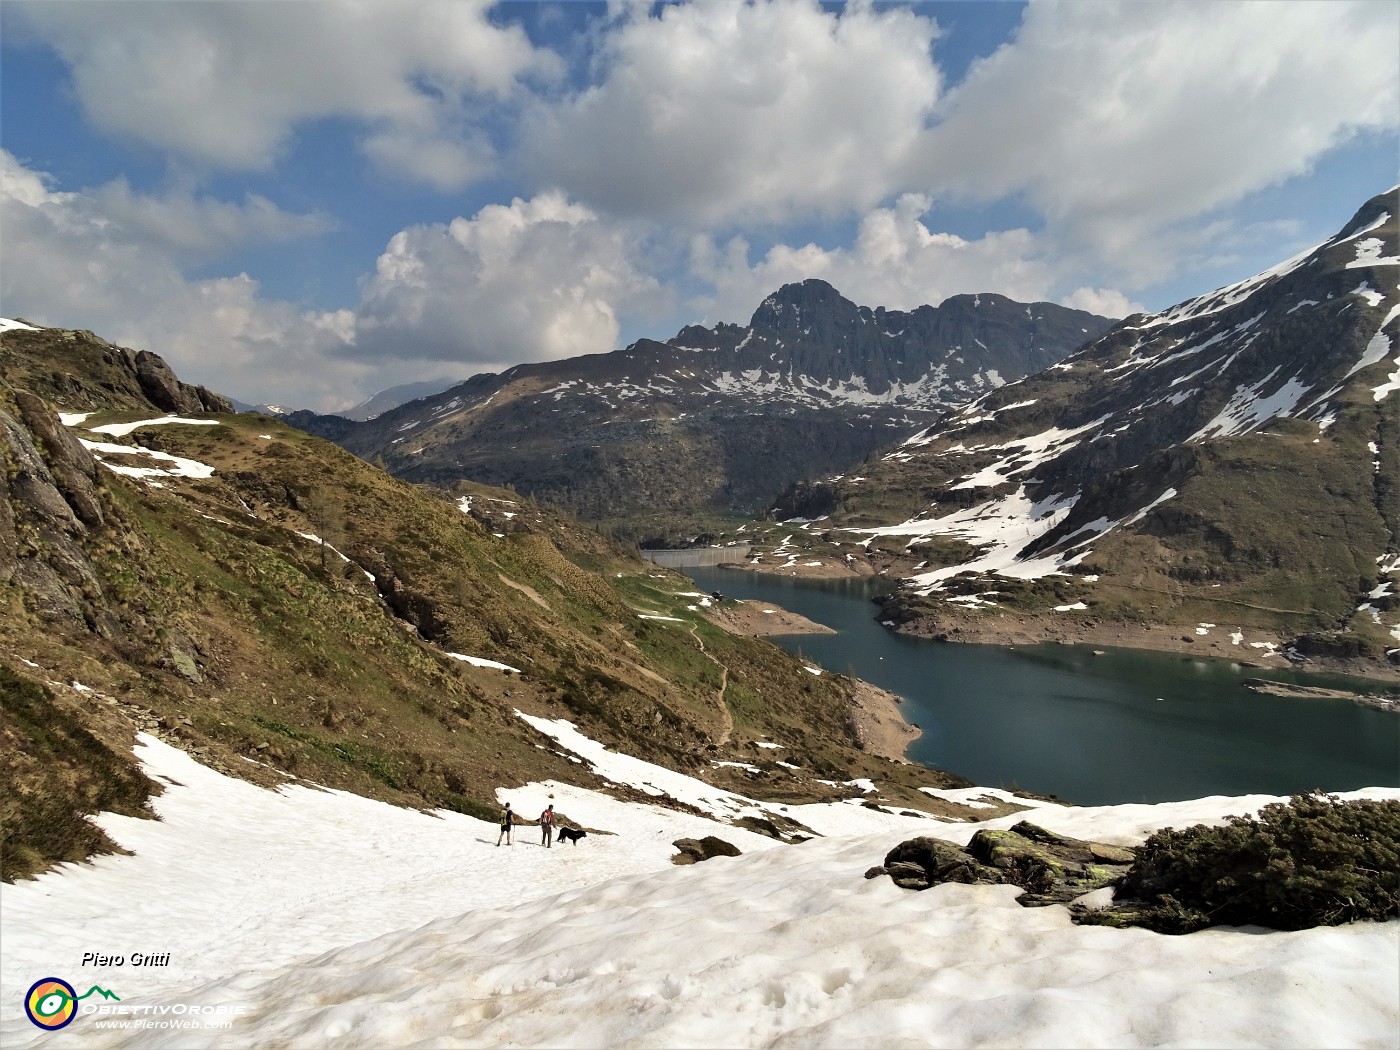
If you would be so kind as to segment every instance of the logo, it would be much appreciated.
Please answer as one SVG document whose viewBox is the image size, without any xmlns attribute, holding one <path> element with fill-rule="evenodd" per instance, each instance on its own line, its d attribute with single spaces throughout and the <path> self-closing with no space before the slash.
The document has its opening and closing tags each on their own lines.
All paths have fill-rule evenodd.
<svg viewBox="0 0 1400 1050">
<path fill-rule="evenodd" d="M 77 1002 L 99 993 L 104 999 L 120 1001 L 119 995 L 95 985 L 82 995 L 77 995 L 72 985 L 57 977 L 48 977 L 35 982 L 25 996 L 25 1012 L 30 1021 L 41 1029 L 52 1031 L 68 1026 L 77 1014 Z"/>
</svg>

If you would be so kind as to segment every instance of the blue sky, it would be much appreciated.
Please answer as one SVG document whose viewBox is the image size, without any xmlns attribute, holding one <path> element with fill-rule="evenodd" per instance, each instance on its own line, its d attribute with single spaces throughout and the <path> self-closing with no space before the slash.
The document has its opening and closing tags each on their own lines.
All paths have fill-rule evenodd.
<svg viewBox="0 0 1400 1050">
<path fill-rule="evenodd" d="M 1400 6 L 1388 0 L 1317 3 L 836 3 L 705 0 L 689 4 L 417 2 L 4 3 L 0 6 L 0 311 L 41 324 L 90 328 L 114 341 L 163 353 L 182 376 L 247 401 L 334 410 L 396 383 L 498 370 L 515 363 L 611 350 L 641 336 L 666 337 L 688 322 L 745 321 L 761 298 L 787 281 L 821 276 L 859 303 L 905 309 L 963 292 L 992 291 L 1117 315 L 1165 306 L 1260 270 L 1334 233 L 1365 199 L 1397 182 Z"/>
</svg>

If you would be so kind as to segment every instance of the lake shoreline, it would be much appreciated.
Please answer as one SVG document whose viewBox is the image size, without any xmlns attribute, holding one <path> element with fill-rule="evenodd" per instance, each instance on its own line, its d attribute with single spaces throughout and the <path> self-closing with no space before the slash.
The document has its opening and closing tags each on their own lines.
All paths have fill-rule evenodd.
<svg viewBox="0 0 1400 1050">
<path fill-rule="evenodd" d="M 922 730 L 905 719 L 900 708 L 901 697 L 860 678 L 851 678 L 850 718 L 859 744 L 869 754 L 906 764 L 911 763 L 906 754 L 910 745 L 922 735 Z M 708 620 L 732 633 L 754 637 L 827 634 L 837 634 L 834 629 L 768 601 L 733 599 L 705 609 Z"/>
<path fill-rule="evenodd" d="M 901 698 L 862 679 L 852 678 L 854 690 L 851 700 L 851 714 L 860 746 L 869 754 L 907 764 L 912 761 L 906 756 L 908 748 L 923 735 L 922 729 L 906 720 L 900 707 Z"/>
<path fill-rule="evenodd" d="M 1304 676 L 1333 674 L 1368 680 L 1383 689 L 1400 685 L 1400 668 L 1392 668 L 1373 660 L 1349 660 L 1309 657 L 1305 665 L 1294 663 L 1281 654 L 1287 640 L 1270 637 L 1278 651 L 1258 650 L 1231 643 L 1229 632 L 1221 628 L 1204 628 L 1206 635 L 1196 635 L 1196 628 L 1162 624 L 1046 624 L 1036 621 L 931 623 L 923 619 L 890 628 L 905 636 L 952 643 L 1005 646 L 1040 645 L 1109 646 L 1115 648 L 1218 659 L 1260 670 L 1287 670 Z M 1393 704 L 1375 703 L 1376 697 L 1357 692 L 1333 689 L 1328 692 L 1387 710 L 1397 710 Z"/>
<path fill-rule="evenodd" d="M 834 629 L 768 601 L 736 599 L 728 599 L 720 603 L 704 608 L 704 613 L 711 622 L 735 634 L 753 637 L 766 637 L 776 635 L 820 634 L 836 634 Z"/>
<path fill-rule="evenodd" d="M 1193 624 L 1091 623 L 1072 620 L 1056 621 L 1010 614 L 993 621 L 983 616 L 959 616 L 955 613 L 935 621 L 923 618 L 891 628 L 906 636 L 939 641 L 1002 646 L 1057 644 L 1111 647 L 1223 659 L 1251 668 L 1293 671 L 1302 675 L 1337 674 L 1369 680 L 1384 688 L 1400 685 L 1400 666 L 1375 659 L 1349 659 L 1309 656 L 1305 664 L 1295 664 L 1282 654 L 1289 640 L 1279 635 L 1250 629 L 1250 642 L 1273 644 L 1273 651 L 1252 646 L 1248 642 L 1232 643 L 1229 625 L 1200 628 Z M 880 575 L 865 558 L 844 564 L 828 559 L 814 558 L 794 564 L 735 563 L 722 566 L 725 570 L 743 570 L 769 576 L 813 580 L 836 580 L 867 578 Z M 1347 693 L 1348 698 L 1389 711 L 1398 707 L 1362 693 Z M 898 578 L 888 575 L 891 585 L 898 583 Z"/>
<path fill-rule="evenodd" d="M 770 639 L 808 664 L 846 671 L 904 699 L 898 714 L 923 729 L 903 757 L 925 767 L 950 770 L 978 784 L 1027 789 L 1089 806 L 1259 792 L 1288 794 L 1318 786 L 1334 790 L 1394 781 L 1394 748 L 1400 745 L 1400 724 L 1391 713 L 1363 703 L 1344 703 L 1307 696 L 1262 696 L 1243 687 L 1245 677 L 1280 678 L 1284 683 L 1366 691 L 1374 682 L 1298 674 L 1280 658 L 1273 670 L 1242 667 L 1230 638 L 1241 631 L 1229 627 L 1176 630 L 1205 640 L 1162 653 L 1124 636 L 1071 645 L 1077 638 L 1046 639 L 1038 630 L 1015 637 L 951 635 L 970 644 L 946 645 L 882 626 L 871 595 L 888 582 L 882 578 L 815 580 L 714 568 L 692 570 L 699 590 L 778 604 L 837 629 L 838 634 L 775 636 Z M 1081 627 L 1092 617 L 1081 612 L 1054 626 Z M 962 619 L 934 611 L 943 631 Z M 1270 637 L 1244 629 L 1243 643 Z M 993 609 L 980 617 L 995 622 L 1003 611 Z"/>
</svg>

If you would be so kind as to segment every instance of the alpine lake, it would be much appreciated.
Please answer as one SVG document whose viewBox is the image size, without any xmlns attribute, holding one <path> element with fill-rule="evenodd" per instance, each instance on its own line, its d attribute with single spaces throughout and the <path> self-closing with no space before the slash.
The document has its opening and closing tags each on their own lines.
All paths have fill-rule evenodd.
<svg viewBox="0 0 1400 1050">
<path fill-rule="evenodd" d="M 774 636 L 769 640 L 830 671 L 858 676 L 903 698 L 901 714 L 923 731 L 905 753 L 911 761 L 959 774 L 978 784 L 1054 796 L 1081 805 L 1163 802 L 1217 795 L 1288 794 L 1400 785 L 1400 714 L 1345 699 L 1264 695 L 1243 686 L 1251 678 L 1336 688 L 1379 685 L 1283 668 L 1246 666 L 1224 659 L 1133 650 L 1053 644 L 1009 647 L 936 642 L 899 635 L 879 624 L 871 597 L 890 584 L 882 579 L 808 580 L 723 568 L 686 568 L 700 590 L 733 598 L 771 602 L 836 630 L 836 634 Z"/>
</svg>

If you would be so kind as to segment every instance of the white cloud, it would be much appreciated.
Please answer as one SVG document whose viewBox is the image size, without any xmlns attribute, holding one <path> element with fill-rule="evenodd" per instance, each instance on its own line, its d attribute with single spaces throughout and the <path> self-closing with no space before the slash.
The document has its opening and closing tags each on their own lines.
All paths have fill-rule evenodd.
<svg viewBox="0 0 1400 1050">
<path fill-rule="evenodd" d="M 1399 7 L 1388 3 L 1190 4 L 1037 3 L 1027 6 L 1018 34 L 946 96 L 930 50 L 939 27 L 910 10 L 853 2 L 838 14 L 811 1 L 654 5 L 617 1 L 579 37 L 595 48 L 591 87 L 531 94 L 562 67 L 481 0 L 459 3 L 6 4 L 6 25 L 49 43 L 70 67 L 76 99 L 99 130 L 217 169 L 271 167 L 299 129 L 321 119 L 343 120 L 376 168 L 445 190 L 522 168 L 545 190 L 504 204 L 462 204 L 463 218 L 411 226 L 394 235 L 361 286 L 359 302 L 313 314 L 270 297 L 246 274 L 192 281 L 187 267 L 215 262 L 232 247 L 314 236 L 333 224 L 325 214 L 289 214 L 259 195 L 226 202 L 183 187 L 153 195 L 120 180 L 66 194 L 3 154 L 6 309 L 157 350 L 191 378 L 225 390 L 325 408 L 407 380 L 606 350 L 636 333 L 664 336 L 693 317 L 676 312 L 671 281 L 684 281 L 708 320 L 742 320 L 781 283 L 820 276 L 860 303 L 907 309 L 962 292 L 990 291 L 1121 315 L 1141 308 L 1131 297 L 1196 266 L 1220 270 L 1299 234 L 1268 216 L 1251 226 L 1227 208 L 1300 173 L 1352 135 L 1395 128 L 1400 104 Z M 962 237 L 939 231 L 926 216 L 931 202 L 1017 201 L 1017 227 Z M 783 223 L 859 219 L 855 237 L 807 243 Z M 689 274 L 676 265 L 676 245 L 690 243 Z M 501 129 L 523 112 L 517 145 Z"/>
<path fill-rule="evenodd" d="M 756 305 L 781 284 L 816 276 L 829 282 L 848 298 L 861 304 L 907 310 L 926 304 L 936 305 L 954 294 L 994 291 L 1025 301 L 1045 300 L 1050 294 L 1056 274 L 1042 256 L 1042 247 L 1035 236 L 1025 229 L 994 231 L 974 240 L 930 230 L 921 219 L 931 206 L 928 197 L 906 193 L 890 208 L 874 209 L 862 219 L 852 247 L 824 249 L 813 244 L 797 247 L 780 244 L 772 247 L 758 263 L 750 265 L 748 244 L 741 238 L 732 238 L 721 250 L 707 236 L 696 237 L 692 249 L 692 271 L 714 287 L 714 293 L 698 299 L 697 304 L 712 320 L 746 321 Z"/>
<path fill-rule="evenodd" d="M 1179 264 L 1174 239 L 1200 240 L 1191 222 L 1310 169 L 1322 154 L 1362 131 L 1395 128 L 1400 107 L 1400 67 L 1394 56 L 1400 33 L 1400 6 L 1384 3 L 1051 3 L 1029 4 L 1016 39 L 977 65 L 940 106 L 941 123 L 931 130 L 908 177 L 967 197 L 991 201 L 1020 193 L 1046 217 L 1056 236 L 1141 285 L 1172 273 Z"/>
<path fill-rule="evenodd" d="M 688 223 L 739 220 L 779 221 L 814 211 L 837 214 L 874 206 L 891 193 L 893 173 L 914 146 L 939 93 L 940 75 L 928 52 L 937 26 L 909 11 L 855 4 L 838 16 L 810 2 L 705 3 L 664 7 L 653 16 L 633 7 L 617 8 L 618 22 L 602 37 L 601 81 L 563 101 L 540 105 L 526 115 L 523 160 L 541 184 L 562 186 L 573 196 L 612 213 L 678 219 Z"/>
<path fill-rule="evenodd" d="M 1115 289 L 1095 288 L 1086 286 L 1078 288 L 1060 300 L 1060 304 L 1067 307 L 1086 311 L 1110 318 L 1121 319 L 1136 313 L 1149 312 L 1147 307 L 1130 299 L 1121 292 Z"/>
<path fill-rule="evenodd" d="M 51 45 L 70 67 L 77 97 L 92 124 L 110 134 L 152 145 L 212 167 L 242 170 L 269 168 L 298 125 L 322 118 L 346 118 L 362 124 L 370 154 L 393 169 L 441 186 L 459 186 L 479 175 L 492 159 L 471 134 L 472 111 L 517 92 L 521 78 L 557 76 L 560 66 L 554 54 L 534 48 L 519 27 L 493 24 L 486 0 L 434 0 L 430 2 L 250 3 L 42 3 L 9 5 L 21 29 Z M 418 148 L 392 152 L 408 142 Z"/>
<path fill-rule="evenodd" d="M 501 368 L 522 360 L 552 359 L 611 350 L 617 346 L 621 313 L 654 312 L 665 305 L 666 294 L 655 279 L 635 268 L 641 242 L 623 225 L 602 221 L 594 212 L 556 192 L 484 208 L 470 219 L 459 217 L 449 223 L 412 227 L 394 235 L 362 290 L 356 352 L 361 357 L 409 356 Z"/>
<path fill-rule="evenodd" d="M 111 341 L 161 353 L 184 378 L 236 396 L 255 390 L 270 398 L 284 394 L 295 403 L 328 403 L 344 396 L 349 374 L 332 375 L 323 367 L 324 355 L 342 342 L 351 319 L 345 311 L 326 314 L 306 313 L 287 303 L 263 300 L 257 282 L 244 275 L 190 282 L 182 275 L 180 260 L 232 242 L 282 238 L 316 230 L 321 223 L 304 216 L 288 216 L 264 200 L 240 206 L 177 195 L 164 208 L 161 199 L 135 195 L 121 182 L 87 193 L 52 191 L 43 175 L 24 168 L 7 152 L 0 149 L 0 226 L 4 230 L 6 263 L 0 276 L 0 302 L 9 317 L 17 314 L 42 325 L 90 328 Z"/>
<path fill-rule="evenodd" d="M 61 192 L 0 149 L 0 218 L 7 251 L 0 292 L 5 313 L 46 325 L 90 328 L 111 341 L 161 353 L 183 378 L 241 398 L 325 410 L 347 407 L 373 391 L 413 380 L 502 369 L 518 362 L 605 352 L 617 347 L 623 317 L 659 317 L 672 303 L 668 290 L 636 266 L 645 244 L 626 224 L 607 221 L 556 193 L 484 208 L 471 218 L 405 229 L 392 237 L 354 306 L 320 313 L 264 296 L 258 282 L 245 274 L 193 281 L 184 275 L 184 263 L 222 245 L 316 233 L 323 224 L 314 217 L 288 215 L 260 198 L 241 206 L 177 194 L 168 199 L 134 194 L 120 181 L 86 192 Z"/>
<path fill-rule="evenodd" d="M 118 179 L 91 192 L 91 209 L 132 237 L 156 245 L 176 256 L 193 259 L 211 258 L 240 245 L 253 242 L 276 243 L 322 234 L 334 228 L 334 222 L 325 214 L 288 214 L 262 196 L 249 194 L 241 205 L 208 197 L 197 197 L 186 188 L 158 197 L 133 192 L 124 179 Z"/>
</svg>

